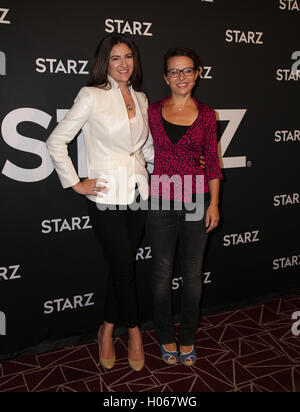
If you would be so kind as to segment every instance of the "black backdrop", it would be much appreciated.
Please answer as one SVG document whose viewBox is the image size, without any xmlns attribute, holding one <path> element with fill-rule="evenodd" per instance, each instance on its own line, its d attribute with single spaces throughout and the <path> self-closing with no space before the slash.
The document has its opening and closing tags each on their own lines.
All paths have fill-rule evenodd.
<svg viewBox="0 0 300 412">
<path fill-rule="evenodd" d="M 144 76 L 143 87 L 152 103 L 169 93 L 162 79 L 163 54 L 170 46 L 183 45 L 196 49 L 200 54 L 204 68 L 202 78 L 194 95 L 216 110 L 219 122 L 220 154 L 225 179 L 222 190 L 222 223 L 210 238 L 203 277 L 204 285 L 202 313 L 213 313 L 300 292 L 299 205 L 299 100 L 300 60 L 299 14 L 300 1 L 270 0 L 190 0 L 185 2 L 174 0 L 144 2 L 136 0 L 106 2 L 89 0 L 78 2 L 68 0 L 43 2 L 14 0 L 0 0 L 0 125 L 0 178 L 1 196 L 0 211 L 1 243 L 0 270 L 0 359 L 7 359 L 75 343 L 93 336 L 102 321 L 104 286 L 107 269 L 88 220 L 86 201 L 71 190 L 62 190 L 46 150 L 44 142 L 66 110 L 70 107 L 78 91 L 87 81 L 91 58 L 98 42 L 105 34 L 118 31 L 133 37 L 140 50 Z M 152 315 L 151 296 L 151 250 L 145 236 L 137 256 L 137 272 L 142 327 L 151 326 Z M 84 165 L 80 136 L 70 146 L 71 157 L 84 177 Z M 180 267 L 176 260 L 173 283 L 175 315 L 178 310 L 181 280 Z"/>
</svg>

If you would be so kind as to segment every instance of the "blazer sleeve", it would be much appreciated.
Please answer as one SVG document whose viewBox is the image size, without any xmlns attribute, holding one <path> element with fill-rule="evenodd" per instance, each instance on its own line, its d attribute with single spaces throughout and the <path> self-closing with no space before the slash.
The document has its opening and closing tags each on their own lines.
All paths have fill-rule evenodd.
<svg viewBox="0 0 300 412">
<path fill-rule="evenodd" d="M 149 163 L 154 164 L 154 154 L 153 139 L 150 130 L 149 131 L 148 137 L 146 141 L 146 142 L 142 148 L 142 150 L 146 163 Z"/>
<path fill-rule="evenodd" d="M 151 132 L 149 127 L 148 112 L 148 100 L 146 96 L 143 97 L 145 97 L 145 101 L 147 117 L 148 131 L 149 129 L 148 136 L 148 137 L 143 147 L 142 146 L 142 150 L 146 163 L 149 163 L 154 164 L 154 151 L 153 140 Z"/>
<path fill-rule="evenodd" d="M 46 141 L 47 148 L 63 188 L 67 188 L 72 186 L 79 182 L 80 180 L 68 153 L 68 145 L 74 138 L 88 119 L 93 109 L 94 101 L 93 95 L 87 87 L 83 87 L 79 92 L 75 100 L 73 105 L 62 120 L 53 131 Z"/>
<path fill-rule="evenodd" d="M 206 141 L 204 150 L 205 166 L 205 173 L 208 180 L 219 179 L 223 179 L 218 156 L 218 149 L 217 130 L 217 126 L 216 115 L 213 109 L 209 114 L 207 126 L 206 137 Z"/>
</svg>

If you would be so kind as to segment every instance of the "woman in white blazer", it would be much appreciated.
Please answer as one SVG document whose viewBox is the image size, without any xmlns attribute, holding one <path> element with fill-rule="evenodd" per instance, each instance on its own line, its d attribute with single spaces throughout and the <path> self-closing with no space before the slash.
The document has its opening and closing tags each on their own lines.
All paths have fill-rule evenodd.
<svg viewBox="0 0 300 412">
<path fill-rule="evenodd" d="M 140 196 L 146 200 L 148 196 L 148 174 L 145 162 L 153 163 L 154 154 L 152 138 L 149 132 L 147 116 L 148 101 L 144 93 L 137 91 L 141 82 L 141 71 L 138 52 L 133 40 L 121 35 L 108 35 L 100 42 L 96 50 L 92 70 L 92 79 L 88 87 L 83 87 L 79 92 L 72 107 L 47 140 L 47 147 L 63 188 L 71 187 L 78 193 L 87 197 L 92 226 L 103 250 L 109 266 L 109 273 L 105 303 L 104 323 L 98 332 L 100 364 L 109 369 L 115 365 L 116 357 L 113 341 L 113 330 L 116 323 L 128 327 L 128 361 L 133 370 L 141 370 L 144 365 L 144 354 L 141 334 L 138 325 L 138 314 L 135 275 L 135 261 L 136 251 L 143 232 L 147 210 L 133 210 L 129 207 Z M 85 142 L 88 177 L 81 181 L 68 154 L 68 145 L 75 137 L 82 127 Z"/>
</svg>

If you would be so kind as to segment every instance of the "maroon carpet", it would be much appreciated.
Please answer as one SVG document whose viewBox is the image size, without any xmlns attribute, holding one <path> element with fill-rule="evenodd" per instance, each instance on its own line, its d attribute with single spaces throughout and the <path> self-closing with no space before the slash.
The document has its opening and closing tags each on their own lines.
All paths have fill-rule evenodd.
<svg viewBox="0 0 300 412">
<path fill-rule="evenodd" d="M 294 322 L 291 318 L 293 312 L 300 311 L 300 295 L 230 312 L 204 317 L 196 334 L 196 347 L 199 360 L 192 368 L 179 364 L 169 367 L 159 357 L 159 347 L 153 331 L 143 331 L 146 360 L 146 365 L 142 372 L 133 372 L 127 364 L 126 337 L 117 338 L 115 343 L 118 362 L 110 372 L 98 366 L 97 344 L 93 342 L 66 348 L 43 354 L 7 362 L 0 364 L 0 392 L 27 392 L 51 391 L 56 392 L 184 392 L 229 392 L 233 391 L 252 392 L 300 392 L 300 336 L 294 336 L 291 330 Z"/>
</svg>

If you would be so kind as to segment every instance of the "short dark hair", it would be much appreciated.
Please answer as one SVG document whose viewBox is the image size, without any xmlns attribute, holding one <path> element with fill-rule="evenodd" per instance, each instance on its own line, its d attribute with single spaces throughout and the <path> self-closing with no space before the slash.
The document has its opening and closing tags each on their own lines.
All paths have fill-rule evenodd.
<svg viewBox="0 0 300 412">
<path fill-rule="evenodd" d="M 167 75 L 168 67 L 168 60 L 173 57 L 180 56 L 185 56 L 191 58 L 193 61 L 195 71 L 196 70 L 198 70 L 201 65 L 200 59 L 197 53 L 193 50 L 189 48 L 180 47 L 176 47 L 174 48 L 170 48 L 166 53 L 164 57 L 164 71 L 165 75 Z"/>
<path fill-rule="evenodd" d="M 139 90 L 142 82 L 142 73 L 140 60 L 139 53 L 138 49 L 134 42 L 129 38 L 123 35 L 119 34 L 112 34 L 104 37 L 100 42 L 95 50 L 91 73 L 91 78 L 89 82 L 88 81 L 88 86 L 100 86 L 102 87 L 111 86 L 107 76 L 108 72 L 108 68 L 111 51 L 113 47 L 117 44 L 124 43 L 131 49 L 134 61 L 134 66 L 133 73 L 130 79 L 130 83 L 134 90 Z"/>
</svg>

